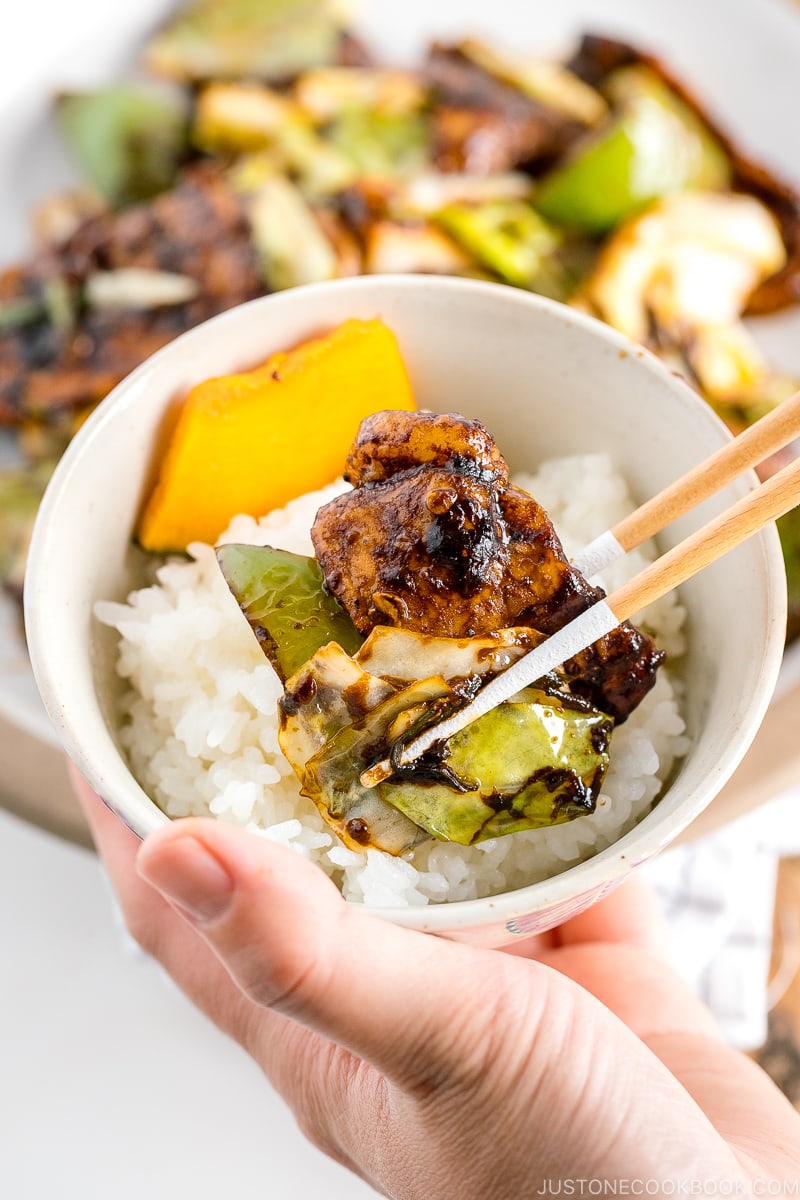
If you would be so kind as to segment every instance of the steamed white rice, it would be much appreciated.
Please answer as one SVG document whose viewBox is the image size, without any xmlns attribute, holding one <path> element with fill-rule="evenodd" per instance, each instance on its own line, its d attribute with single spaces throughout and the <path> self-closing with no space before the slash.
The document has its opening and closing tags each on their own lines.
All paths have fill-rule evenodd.
<svg viewBox="0 0 800 1200">
<path fill-rule="evenodd" d="M 122 739 L 135 776 L 168 816 L 211 815 L 281 841 L 311 859 L 337 881 L 347 899 L 377 906 L 406 906 L 475 898 L 507 891 L 559 873 L 612 843 L 649 811 L 673 765 L 687 747 L 675 676 L 662 667 L 654 690 L 612 738 L 610 769 L 595 813 L 550 829 L 520 832 L 467 848 L 430 840 L 401 859 L 373 850 L 357 853 L 345 847 L 326 826 L 313 803 L 300 795 L 297 779 L 278 748 L 277 703 L 282 689 L 222 578 L 212 547 L 197 543 L 190 548 L 192 561 L 171 561 L 157 571 L 157 584 L 130 594 L 127 604 L 98 603 L 97 617 L 120 632 L 118 671 L 125 680 Z M 606 456 L 592 455 L 549 461 L 533 476 L 521 476 L 515 481 L 534 494 L 550 515 L 570 555 L 634 507 L 624 483 Z M 309 531 L 318 507 L 346 488 L 340 483 L 298 499 L 259 521 L 237 516 L 220 540 L 271 545 L 298 553 L 312 554 Z M 671 593 L 639 617 L 674 663 L 684 651 L 682 608 Z M 602 582 L 609 590 L 642 567 L 652 553 L 637 551 L 609 570 Z"/>
</svg>

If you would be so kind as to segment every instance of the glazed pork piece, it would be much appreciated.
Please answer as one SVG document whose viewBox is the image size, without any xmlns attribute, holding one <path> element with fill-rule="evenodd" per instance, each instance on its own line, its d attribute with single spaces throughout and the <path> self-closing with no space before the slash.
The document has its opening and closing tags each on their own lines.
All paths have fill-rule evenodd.
<svg viewBox="0 0 800 1200">
<path fill-rule="evenodd" d="M 507 171 L 519 165 L 551 160 L 564 152 L 581 132 L 581 126 L 558 111 L 532 99 L 516 88 L 506 84 L 473 62 L 457 47 L 433 44 L 423 73 L 434 94 L 434 159 L 439 170 L 485 174 Z"/>
<path fill-rule="evenodd" d="M 329 589 L 345 608 L 359 632 L 366 635 L 377 625 L 393 625 L 435 637 L 468 638 L 513 626 L 529 626 L 549 636 L 602 597 L 568 562 L 550 519 L 533 497 L 508 483 L 508 467 L 484 426 L 455 414 L 383 412 L 364 420 L 347 464 L 346 476 L 355 488 L 319 510 L 311 535 Z M 621 722 L 652 688 L 663 655 L 647 635 L 627 622 L 564 666 L 572 691 Z"/>
<path fill-rule="evenodd" d="M 396 474 L 424 465 L 448 467 L 495 482 L 505 488 L 508 483 L 508 467 L 493 439 L 480 422 L 467 420 L 459 415 L 390 411 L 384 411 L 369 416 L 362 422 L 345 466 L 344 479 L 355 487 L 382 481 Z"/>
<path fill-rule="evenodd" d="M 56 414 L 94 404 L 139 363 L 185 330 L 234 305 L 264 294 L 257 254 L 252 242 L 243 200 L 232 191 L 218 167 L 204 164 L 185 170 L 174 190 L 122 211 L 105 213 L 84 222 L 66 242 L 42 253 L 30 264 L 0 273 L 0 305 L 15 302 L 31 304 L 32 318 L 0 329 L 0 424 L 15 425 L 32 416 L 53 419 Z M 133 269 L 145 278 L 163 272 L 184 282 L 185 297 L 145 303 L 140 296 L 98 297 L 96 283 Z M 62 298 L 57 307 L 51 302 L 54 295 Z"/>
</svg>

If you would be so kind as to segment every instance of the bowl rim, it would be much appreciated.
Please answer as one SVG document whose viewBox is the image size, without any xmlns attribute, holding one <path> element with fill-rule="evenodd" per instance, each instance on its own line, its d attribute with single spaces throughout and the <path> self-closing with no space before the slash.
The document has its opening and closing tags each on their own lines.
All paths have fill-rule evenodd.
<svg viewBox="0 0 800 1200">
<path fill-rule="evenodd" d="M 344 298 L 362 292 L 419 291 L 469 295 L 530 312 L 542 312 L 631 357 L 683 403 L 689 404 L 724 439 L 731 437 L 722 421 L 686 381 L 649 351 L 591 315 L 536 294 L 487 281 L 419 274 L 409 275 L 360 276 L 306 285 L 252 300 L 217 315 L 187 331 L 156 352 L 116 385 L 81 427 L 58 464 L 40 506 L 33 533 L 24 596 L 25 625 L 34 674 L 46 708 L 65 750 L 96 788 L 109 808 L 141 839 L 169 819 L 151 798 L 155 819 L 149 828 L 126 811 L 124 798 L 104 794 L 95 769 L 79 735 L 80 720 L 74 720 L 60 682 L 44 650 L 39 632 L 46 591 L 46 551 L 53 515 L 86 451 L 131 395 L 164 360 L 182 354 L 205 338 L 212 326 L 216 337 L 254 312 L 263 310 L 267 321 L 271 309 L 336 292 Z M 708 785 L 682 801 L 679 813 L 658 821 L 658 804 L 618 840 L 589 858 L 549 878 L 494 896 L 419 906 L 381 908 L 356 902 L 360 910 L 400 925 L 441 933 L 507 922 L 571 901 L 576 909 L 584 897 L 587 904 L 622 881 L 631 868 L 649 859 L 676 838 L 712 800 L 740 764 L 764 717 L 778 677 L 783 651 L 782 637 L 768 638 L 755 686 L 757 698 L 736 730 L 736 745 L 731 744 L 725 764 Z M 777 532 L 773 525 L 756 536 L 761 540 L 769 607 L 785 611 L 786 595 L 784 567 Z M 140 787 L 122 753 L 117 751 L 129 777 Z M 222 365 L 220 371 L 236 369 Z"/>
</svg>

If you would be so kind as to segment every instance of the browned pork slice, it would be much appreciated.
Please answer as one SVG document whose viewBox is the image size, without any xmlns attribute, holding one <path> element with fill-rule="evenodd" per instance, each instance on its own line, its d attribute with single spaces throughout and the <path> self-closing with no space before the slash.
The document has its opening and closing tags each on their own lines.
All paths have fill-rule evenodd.
<svg viewBox="0 0 800 1200">
<path fill-rule="evenodd" d="M 504 172 L 518 165 L 554 158 L 562 153 L 582 131 L 582 126 L 561 112 L 543 105 L 493 76 L 472 61 L 456 47 L 433 44 L 425 70 L 425 77 L 432 85 L 435 98 L 433 117 L 435 163 L 440 170 L 486 174 Z"/>
<path fill-rule="evenodd" d="M 219 168 L 203 165 L 186 170 L 175 190 L 125 210 L 89 218 L 63 245 L 41 254 L 30 264 L 7 271 L 0 279 L 0 424 L 17 424 L 29 415 L 41 416 L 97 402 L 132 369 L 175 336 L 215 314 L 265 292 L 242 199 L 232 191 Z M 30 304 L 30 315 L 15 321 L 12 303 Z M 163 295 L 163 273 L 177 290 L 171 297 Z M 147 298 L 148 280 L 153 284 L 153 298 Z"/>
<path fill-rule="evenodd" d="M 368 416 L 361 424 L 346 464 L 345 479 L 355 486 L 378 482 L 398 473 L 424 465 L 440 467 L 478 475 L 485 480 L 494 480 L 504 487 L 508 481 L 507 464 L 492 438 L 479 421 L 465 419 L 458 414 L 443 414 L 397 411 L 385 411 Z"/>
<path fill-rule="evenodd" d="M 487 431 L 479 423 L 451 414 L 386 412 L 365 420 L 348 459 L 347 476 L 357 486 L 320 509 L 311 534 L 328 588 L 342 604 L 361 633 L 368 634 L 376 625 L 391 625 L 434 636 L 457 638 L 481 635 L 512 626 L 528 626 L 550 635 L 603 596 L 570 565 L 550 520 L 532 496 L 508 484 L 508 468 Z M 573 691 L 622 721 L 652 687 L 663 656 L 647 634 L 626 623 L 565 666 Z"/>
</svg>

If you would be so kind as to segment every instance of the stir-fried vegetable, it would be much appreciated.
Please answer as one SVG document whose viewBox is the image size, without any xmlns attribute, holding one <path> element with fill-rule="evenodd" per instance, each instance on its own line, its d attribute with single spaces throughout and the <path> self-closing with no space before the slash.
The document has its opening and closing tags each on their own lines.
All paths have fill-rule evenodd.
<svg viewBox="0 0 800 1200">
<path fill-rule="evenodd" d="M 310 194 L 323 195 L 334 193 L 349 185 L 355 177 L 356 172 L 350 159 L 316 131 L 307 115 L 297 103 L 273 89 L 258 84 L 216 83 L 205 88 L 198 98 L 192 132 L 192 143 L 205 153 L 238 156 L 258 151 L 268 152 L 253 165 L 245 161 L 233 177 L 236 186 L 246 188 L 253 173 L 283 174 L 297 178 Z M 280 236 L 281 225 L 277 222 L 274 235 Z"/>
<path fill-rule="evenodd" d="M 13 595 L 21 599 L 23 587 L 25 563 L 38 507 L 55 465 L 55 459 L 42 459 L 29 469 L 10 468 L 0 471 L 0 585 Z"/>
<path fill-rule="evenodd" d="M 350 112 L 367 112 L 395 117 L 406 116 L 420 111 L 428 100 L 427 90 L 421 79 L 409 72 L 393 69 L 377 69 L 329 66 L 306 71 L 299 78 L 294 90 L 298 104 L 319 124 L 327 124 Z"/>
<path fill-rule="evenodd" d="M 607 745 L 613 724 L 604 714 L 575 706 L 571 697 L 528 687 L 514 700 L 500 705 L 448 741 L 442 763 L 445 782 L 385 784 L 385 798 L 429 834 L 440 839 L 465 845 L 517 831 L 553 826 L 594 811 L 608 762 Z"/>
<path fill-rule="evenodd" d="M 298 188 L 285 178 L 277 176 L 264 182 L 250 199 L 249 214 L 254 242 L 258 252 L 264 277 L 277 290 L 332 279 L 338 275 L 338 259 L 335 249 L 316 219 L 312 209 Z"/>
<path fill-rule="evenodd" d="M 170 79 L 192 81 L 220 78 L 258 78 L 273 81 L 286 79 L 309 67 L 328 62 L 334 55 L 343 24 L 341 6 L 332 0 L 194 0 L 176 15 L 152 40 L 147 48 L 146 61 L 151 70 Z"/>
<path fill-rule="evenodd" d="M 409 849 L 429 835 L 419 823 L 407 817 L 391 801 L 391 785 L 382 785 L 374 789 L 367 789 L 360 783 L 359 774 L 373 764 L 380 747 L 390 744 L 395 723 L 402 720 L 409 711 L 416 713 L 423 703 L 451 696 L 451 690 L 442 678 L 433 677 L 412 684 L 400 692 L 391 691 L 385 699 L 366 710 L 360 720 L 350 721 L 328 737 L 319 751 L 303 763 L 294 760 L 290 741 L 281 728 L 281 747 L 298 775 L 303 793 L 314 801 L 324 819 L 349 846 L 362 849 L 369 846 L 397 854 Z M 286 696 L 291 698 L 295 693 L 290 684 Z"/>
<path fill-rule="evenodd" d="M 759 201 L 740 194 L 693 194 L 669 197 L 652 206 L 645 214 L 623 225 L 605 245 L 582 291 L 603 319 L 635 341 L 646 342 L 652 318 L 665 330 L 712 325 L 721 327 L 740 317 L 756 284 L 783 266 L 786 253 L 775 221 Z"/>
<path fill-rule="evenodd" d="M 349 842 L 386 849 L 372 824 L 378 800 L 400 812 L 428 836 L 465 845 L 515 831 L 552 826 L 593 811 L 608 761 L 605 749 L 611 724 L 602 714 L 573 712 L 556 698 L 531 689 L 477 721 L 447 743 L 437 761 L 409 771 L 408 782 L 388 782 L 367 790 L 359 783 L 359 773 L 374 763 L 382 745 L 397 745 L 399 729 L 418 731 L 424 719 L 434 719 L 443 712 L 441 702 L 452 702 L 452 694 L 440 676 L 415 683 L 374 707 L 361 721 L 342 727 L 305 765 L 301 777 L 304 790 L 315 801 L 323 814 Z"/>
<path fill-rule="evenodd" d="M 314 800 L 325 820 L 349 846 L 362 849 L 369 845 L 398 855 L 427 837 L 467 844 L 515 831 L 554 825 L 594 810 L 608 761 L 607 746 L 613 724 L 608 717 L 557 688 L 531 689 L 472 724 L 412 770 L 370 789 L 361 784 L 359 774 L 448 709 L 463 702 L 464 679 L 473 685 L 520 656 L 531 643 L 531 630 L 505 630 L 494 636 L 465 639 L 431 638 L 405 630 L 378 627 L 352 659 L 335 643 L 323 647 L 286 684 L 281 717 L 281 747 L 298 775 L 304 793 Z"/>
<path fill-rule="evenodd" d="M 522 200 L 511 199 L 484 203 L 479 205 L 453 204 L 443 209 L 437 216 L 439 223 L 481 263 L 492 270 L 505 281 L 516 286 L 541 291 L 546 289 L 537 286 L 538 281 L 552 268 L 553 257 L 560 244 L 559 234 L 541 218 L 531 205 Z"/>
<path fill-rule="evenodd" d="M 187 152 L 187 105 L 182 95 L 133 85 L 114 85 L 92 93 L 61 95 L 57 104 L 58 119 L 70 148 L 90 183 L 114 205 L 123 206 L 149 197 L 169 188 L 174 182 L 179 163 Z"/>
<path fill-rule="evenodd" d="M 141 268 L 124 268 L 117 270 L 99 271 L 87 276 L 84 288 L 83 299 L 88 306 L 98 309 L 150 310 L 181 305 L 195 299 L 200 290 L 198 282 L 190 277 L 172 272 L 152 271 Z"/>
<path fill-rule="evenodd" d="M 343 112 L 328 129 L 329 140 L 352 164 L 356 176 L 379 177 L 409 175 L 426 167 L 430 154 L 430 133 L 425 118 L 417 113 L 391 113 L 351 109 Z"/>
<path fill-rule="evenodd" d="M 739 419 L 752 420 L 793 390 L 792 383 L 773 372 L 740 319 L 757 284 L 780 269 L 787 255 L 774 218 L 755 198 L 733 194 L 694 193 L 666 198 L 620 228 L 605 246 L 580 295 L 596 314 L 632 339 L 653 346 L 693 376 L 714 405 L 730 419 L 738 409 Z"/>
<path fill-rule="evenodd" d="M 800 510 L 794 509 L 777 522 L 778 531 L 780 536 L 786 568 L 789 603 L 789 614 L 787 634 L 788 638 L 800 636 Z"/>
<path fill-rule="evenodd" d="M 217 548 L 217 559 L 228 584 L 269 660 L 283 682 L 292 675 L 324 645 L 334 641 L 350 654 L 357 652 L 363 640 L 338 602 L 325 590 L 322 572 L 315 559 L 271 548 L 230 543 Z"/>
<path fill-rule="evenodd" d="M 434 225 L 426 222 L 405 223 L 383 220 L 372 224 L 366 236 L 364 252 L 364 274 L 408 273 L 474 275 L 478 273 L 478 263 L 450 237 Z"/>
<path fill-rule="evenodd" d="M 349 28 L 343 0 L 188 0 L 145 47 L 144 66 L 161 80 L 118 84 L 58 99 L 57 118 L 90 186 L 48 198 L 33 220 L 42 254 L 0 275 L 0 424 L 19 429 L 32 420 L 47 424 L 91 407 L 142 360 L 179 333 L 233 305 L 281 288 L 360 273 L 423 272 L 501 281 L 583 306 L 645 344 L 698 387 L 734 429 L 740 429 L 792 391 L 795 382 L 772 368 L 739 318 L 744 311 L 764 313 L 795 303 L 800 292 L 800 195 L 745 158 L 661 63 L 625 43 L 589 35 L 566 62 L 536 58 L 524 46 L 502 49 L 473 38 L 434 46 L 416 69 L 377 64 Z"/>
<path fill-rule="evenodd" d="M 599 233 L 606 232 L 663 195 L 693 189 L 722 189 L 729 183 L 730 169 L 724 151 L 693 113 L 645 67 L 629 67 L 611 76 L 606 89 L 614 101 L 614 113 L 605 127 L 590 135 L 586 143 L 575 146 L 571 156 L 544 179 L 536 200 L 541 213 L 553 221 Z"/>
</svg>

